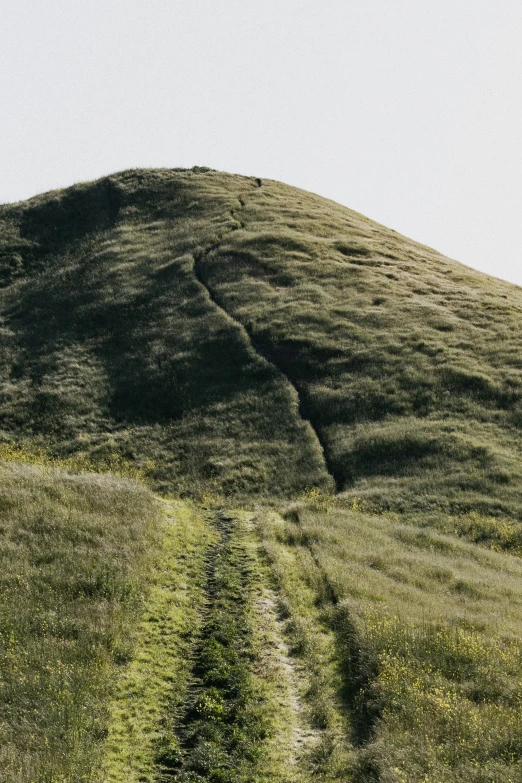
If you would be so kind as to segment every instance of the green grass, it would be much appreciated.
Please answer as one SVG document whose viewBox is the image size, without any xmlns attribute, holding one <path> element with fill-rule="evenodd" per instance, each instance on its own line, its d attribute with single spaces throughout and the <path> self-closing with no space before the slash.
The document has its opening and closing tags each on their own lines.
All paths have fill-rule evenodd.
<svg viewBox="0 0 522 783">
<path fill-rule="evenodd" d="M 72 475 L 58 469 L 3 463 L 1 503 L 2 600 L 0 604 L 1 676 L 1 780 L 11 783 L 154 783 L 172 781 L 183 783 L 342 783 L 425 783 L 442 780 L 452 783 L 514 783 L 522 778 L 520 701 L 522 697 L 522 562 L 493 541 L 499 552 L 432 529 L 362 512 L 360 499 L 336 499 L 311 489 L 281 514 L 260 506 L 254 513 L 164 500 L 161 506 L 141 484 L 108 476 Z M 488 518 L 467 515 L 472 530 L 488 529 Z"/>
<path fill-rule="evenodd" d="M 147 597 L 127 661 L 120 666 L 108 707 L 109 721 L 98 778 L 105 783 L 140 783 L 176 780 L 193 783 L 266 783 L 275 779 L 284 783 L 308 783 L 310 764 L 302 758 L 298 746 L 300 733 L 310 720 L 302 722 L 296 707 L 295 683 L 290 681 L 275 601 L 271 573 L 259 551 L 259 540 L 249 511 L 203 510 L 181 501 L 168 501 L 161 531 L 161 546 L 156 548 L 147 579 Z"/>
<path fill-rule="evenodd" d="M 0 780 L 10 783 L 52 783 L 92 781 L 99 764 L 107 725 L 107 701 L 113 672 L 126 661 L 132 647 L 133 630 L 141 605 L 141 593 L 148 566 L 148 552 L 157 535 L 155 521 L 159 515 L 153 496 L 140 484 L 108 476 L 78 475 L 3 462 L 0 466 L 0 736 Z"/>
<path fill-rule="evenodd" d="M 317 693 L 310 691 L 311 709 L 327 709 L 345 715 L 351 740 L 350 775 L 354 781 L 380 780 L 413 783 L 443 780 L 488 783 L 521 780 L 522 769 L 520 702 L 522 691 L 522 649 L 520 639 L 522 615 L 522 564 L 518 558 L 490 551 L 436 532 L 338 508 L 326 512 L 312 505 L 291 508 L 285 522 L 276 518 L 264 528 L 265 543 L 295 626 L 303 640 L 296 652 L 306 660 L 317 659 L 320 685 Z M 312 640 L 326 637 L 327 645 Z"/>
<path fill-rule="evenodd" d="M 0 459 L 0 502 L 1 592 L 0 779 L 10 783 L 278 782 L 283 783 L 512 783 L 522 780 L 521 720 L 522 486 L 519 434 L 522 424 L 521 289 L 472 271 L 338 204 L 275 182 L 196 169 L 130 171 L 0 208 Z M 171 498 L 163 514 L 146 485 Z M 117 472 L 142 483 L 89 474 Z"/>
<path fill-rule="evenodd" d="M 226 494 L 250 491 L 291 492 L 293 487 L 311 483 L 325 486 L 329 480 L 314 435 L 299 415 L 295 392 L 272 366 L 257 355 L 243 329 L 215 305 L 195 276 L 194 257 L 237 224 L 230 212 L 240 207 L 238 196 L 257 189 L 255 180 L 205 172 L 132 172 L 0 210 L 0 234 L 5 258 L 16 251 L 25 258 L 19 274 L 8 278 L 0 296 L 0 309 L 7 325 L 0 335 L 2 397 L 0 407 L 5 436 L 43 442 L 60 457 L 79 453 L 95 461 L 118 456 L 152 475 L 158 489 L 190 495 L 217 482 Z"/>
<path fill-rule="evenodd" d="M 520 289 L 461 266 L 333 202 L 281 184 L 198 169 L 130 171 L 0 208 L 0 262 L 3 284 L 0 294 L 0 410 L 6 442 L 23 436 L 35 447 L 42 443 L 54 456 L 92 460 L 121 459 L 149 475 L 160 491 L 197 497 L 210 490 L 232 497 L 292 495 L 311 485 L 362 497 L 374 510 L 430 517 L 439 525 L 446 517 L 474 511 L 487 517 L 520 519 L 522 512 L 518 435 L 522 406 L 519 328 L 522 298 Z"/>
<path fill-rule="evenodd" d="M 169 712 L 183 704 L 189 675 L 192 646 L 200 625 L 204 583 L 204 560 L 208 547 L 216 537 L 196 509 L 178 502 L 166 504 L 162 530 L 162 544 L 158 550 L 148 577 L 147 599 L 135 637 L 134 649 L 116 684 L 109 707 L 108 731 L 102 767 L 104 783 L 140 783 L 156 780 L 158 757 L 169 747 L 174 731 Z"/>
<path fill-rule="evenodd" d="M 342 684 L 337 665 L 337 653 L 334 636 L 323 620 L 323 610 L 318 599 L 318 594 L 325 585 L 321 577 L 317 581 L 317 568 L 306 546 L 295 546 L 296 540 L 302 541 L 301 531 L 288 547 L 288 540 L 291 536 L 282 518 L 273 512 L 265 512 L 258 521 L 263 555 L 269 565 L 275 588 L 279 597 L 280 610 L 285 621 L 285 631 L 294 665 L 300 674 L 301 685 L 299 691 L 305 723 L 314 734 L 314 740 L 303 754 L 299 764 L 303 780 L 311 780 L 328 783 L 350 779 L 355 761 L 356 754 L 350 735 L 350 728 L 340 695 Z"/>
<path fill-rule="evenodd" d="M 204 574 L 206 578 L 198 628 L 188 657 L 187 688 L 181 693 L 177 682 L 166 709 L 163 723 L 172 727 L 170 733 L 164 732 L 156 743 L 155 779 L 187 783 L 267 783 L 273 779 L 293 783 L 299 779 L 288 769 L 293 747 L 289 733 L 294 717 L 288 701 L 288 686 L 277 654 L 278 638 L 273 619 L 265 611 L 268 573 L 259 558 L 257 540 L 249 524 L 249 514 L 220 510 L 208 516 L 214 532 L 213 542 L 207 553 Z"/>
<path fill-rule="evenodd" d="M 255 655 L 252 645 L 253 634 L 249 617 L 252 601 L 252 565 L 235 528 L 234 521 L 219 514 L 219 539 L 209 556 L 206 589 L 211 605 L 201 631 L 201 637 L 196 647 L 193 671 L 193 692 L 182 717 L 178 728 L 179 748 L 168 749 L 159 756 L 159 763 L 169 768 L 179 768 L 176 778 L 180 780 L 211 781 L 252 780 L 252 767 L 259 759 L 261 743 L 271 728 L 270 723 L 256 705 L 259 700 L 249 663 Z"/>
<path fill-rule="evenodd" d="M 521 386 L 518 325 L 522 302 L 520 288 L 478 274 L 367 219 L 333 203 L 269 180 L 249 197 L 242 213 L 243 228 L 228 234 L 217 250 L 208 256 L 205 266 L 206 283 L 217 301 L 245 327 L 259 350 L 287 375 L 300 394 L 304 414 L 312 422 L 324 448 L 327 464 L 339 489 L 356 493 L 378 510 L 454 513 L 476 510 L 491 515 L 521 516 L 518 426 Z"/>
</svg>

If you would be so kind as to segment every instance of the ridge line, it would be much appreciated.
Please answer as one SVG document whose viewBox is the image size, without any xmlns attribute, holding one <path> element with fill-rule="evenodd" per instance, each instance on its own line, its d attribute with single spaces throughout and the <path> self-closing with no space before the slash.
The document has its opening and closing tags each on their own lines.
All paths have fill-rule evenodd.
<svg viewBox="0 0 522 783">
<path fill-rule="evenodd" d="M 203 262 L 212 253 L 218 250 L 225 238 L 238 229 L 234 228 L 224 229 L 218 236 L 217 240 L 203 250 L 192 254 L 194 274 L 198 283 L 205 289 L 211 302 L 241 329 L 248 339 L 250 345 L 259 358 L 273 366 L 276 370 L 286 381 L 295 394 L 297 399 L 299 415 L 302 421 L 307 422 L 320 449 L 324 466 L 327 473 L 334 482 L 336 492 L 341 492 L 342 486 L 328 458 L 325 446 L 316 427 L 304 409 L 304 405 L 298 388 L 288 375 L 271 356 L 267 356 L 265 351 L 258 346 L 248 328 L 232 315 L 218 300 L 206 281 L 202 271 Z M 237 196 L 241 208 L 229 210 L 230 216 L 237 221 L 236 213 L 243 210 L 246 205 L 246 192 Z M 262 181 L 259 177 L 254 180 L 258 191 L 262 186 Z M 245 228 L 245 223 L 240 220 L 238 222 L 241 228 Z"/>
</svg>

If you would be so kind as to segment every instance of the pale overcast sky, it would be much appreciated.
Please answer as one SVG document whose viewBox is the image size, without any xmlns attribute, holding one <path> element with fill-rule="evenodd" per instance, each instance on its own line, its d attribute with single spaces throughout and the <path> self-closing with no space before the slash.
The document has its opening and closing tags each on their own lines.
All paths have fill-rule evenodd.
<svg viewBox="0 0 522 783">
<path fill-rule="evenodd" d="M 509 0 L 215 0 L 4 0 L 0 12 L 0 204 L 128 168 L 205 165 L 222 170 L 277 179 L 329 197 L 471 266 L 522 285 L 521 219 L 522 215 L 522 2 Z"/>
</svg>

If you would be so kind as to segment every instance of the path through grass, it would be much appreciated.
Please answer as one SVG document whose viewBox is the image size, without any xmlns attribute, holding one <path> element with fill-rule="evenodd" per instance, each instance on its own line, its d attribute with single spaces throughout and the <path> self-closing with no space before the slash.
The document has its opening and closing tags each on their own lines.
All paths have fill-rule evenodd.
<svg viewBox="0 0 522 783">
<path fill-rule="evenodd" d="M 321 502 L 313 497 L 287 508 L 284 515 L 260 507 L 255 511 L 203 508 L 180 501 L 159 501 L 137 483 L 108 476 L 74 476 L 58 470 L 3 463 L 0 497 L 1 556 L 0 647 L 0 782 L 5 783 L 372 783 L 514 783 L 522 779 L 522 644 L 522 563 L 519 557 L 472 544 L 457 537 Z"/>
<path fill-rule="evenodd" d="M 155 780 L 158 760 L 168 752 L 175 730 L 169 713 L 183 702 L 190 670 L 190 653 L 199 628 L 204 594 L 204 563 L 207 550 L 216 537 L 195 508 L 175 501 L 163 503 L 162 541 L 149 577 L 148 594 L 131 657 L 121 669 L 110 707 L 110 717 L 103 769 L 103 780 L 107 783 L 135 783 Z"/>
<path fill-rule="evenodd" d="M 142 782 L 217 783 L 306 783 L 321 764 L 309 760 L 325 752 L 319 747 L 322 734 L 305 704 L 308 679 L 301 665 L 297 665 L 288 630 L 288 625 L 272 573 L 260 544 L 258 529 L 248 512 L 217 510 L 200 511 L 180 502 L 169 505 L 173 519 L 168 522 L 163 555 L 159 561 L 132 660 L 123 668 L 113 700 L 105 762 L 104 783 Z M 338 779 L 323 775 L 322 780 Z"/>
</svg>

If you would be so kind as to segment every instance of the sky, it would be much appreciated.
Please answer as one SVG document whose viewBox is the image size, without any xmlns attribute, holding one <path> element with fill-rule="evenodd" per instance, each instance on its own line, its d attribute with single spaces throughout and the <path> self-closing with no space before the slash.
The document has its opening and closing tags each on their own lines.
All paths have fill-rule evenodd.
<svg viewBox="0 0 522 783">
<path fill-rule="evenodd" d="M 43 192 L 134 167 L 189 167 L 200 164 L 225 171 L 280 180 L 333 199 L 470 266 L 522 285 L 521 221 L 522 215 L 522 3 L 518 0 L 132 0 L 3 0 L 0 16 L 0 204 L 18 201 Z"/>
</svg>

